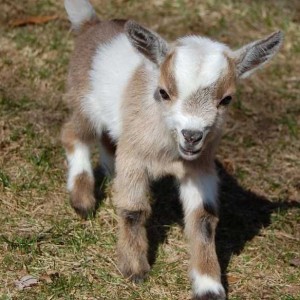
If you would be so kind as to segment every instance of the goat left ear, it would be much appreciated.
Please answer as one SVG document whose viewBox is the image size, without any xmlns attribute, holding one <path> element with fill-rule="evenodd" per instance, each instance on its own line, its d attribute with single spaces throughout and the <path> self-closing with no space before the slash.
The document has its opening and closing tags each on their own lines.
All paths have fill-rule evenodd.
<svg viewBox="0 0 300 300">
<path fill-rule="evenodd" d="M 133 21 L 128 21 L 125 25 L 125 31 L 129 40 L 135 48 L 151 61 L 156 64 L 160 65 L 164 59 L 168 51 L 168 45 L 166 41 L 161 37 L 157 34 L 143 27 L 137 23 Z"/>
<path fill-rule="evenodd" d="M 236 64 L 237 76 L 239 78 L 245 78 L 250 75 L 260 67 L 269 61 L 278 51 L 282 42 L 283 38 L 283 34 L 280 30 L 262 39 L 258 40 L 249 44 L 234 52 L 234 56 Z"/>
</svg>

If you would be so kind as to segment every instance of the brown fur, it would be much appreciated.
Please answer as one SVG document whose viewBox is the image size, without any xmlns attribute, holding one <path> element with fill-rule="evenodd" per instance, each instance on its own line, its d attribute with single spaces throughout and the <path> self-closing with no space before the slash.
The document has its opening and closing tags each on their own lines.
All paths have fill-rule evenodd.
<svg viewBox="0 0 300 300">
<path fill-rule="evenodd" d="M 119 228 L 118 251 L 119 263 L 119 267 L 123 274 L 133 280 L 138 281 L 142 280 L 147 273 L 150 269 L 147 258 L 148 246 L 147 240 L 147 236 L 145 226 L 146 219 L 149 213 L 144 211 L 119 210 L 118 213 L 120 217 Z"/>
<path fill-rule="evenodd" d="M 86 218 L 91 214 L 95 211 L 94 210 L 96 202 L 94 196 L 94 179 L 85 172 L 81 173 L 81 174 L 76 176 L 74 187 L 72 191 L 71 192 L 71 204 L 75 211 L 84 218 Z"/>
<path fill-rule="evenodd" d="M 64 124 L 61 135 L 61 139 L 64 147 L 67 152 L 72 153 L 74 150 L 74 143 L 77 141 L 88 144 L 94 141 L 95 137 L 95 133 L 89 121 L 82 113 L 78 112 L 74 112 L 70 120 Z"/>
<path fill-rule="evenodd" d="M 70 200 L 71 204 L 74 209 L 81 217 L 86 218 L 94 211 L 96 202 L 94 196 L 94 178 L 90 176 L 85 172 L 76 176 L 74 187 L 70 194 Z M 94 135 L 88 127 L 86 123 L 81 119 L 81 115 L 75 119 L 77 121 L 71 120 L 65 124 L 63 128 L 61 137 L 64 148 L 68 155 L 73 154 L 77 142 L 88 144 L 94 139 Z M 75 115 L 74 113 L 73 119 Z"/>
<path fill-rule="evenodd" d="M 124 159 L 118 159 L 116 167 L 117 169 L 117 176 L 114 183 L 114 189 L 115 193 L 114 198 L 114 202 L 117 208 L 119 219 L 119 235 L 117 249 L 118 249 L 119 267 L 123 274 L 127 277 L 132 277 L 133 280 L 139 280 L 143 278 L 149 270 L 149 265 L 147 259 L 148 242 L 147 239 L 145 225 L 146 219 L 149 215 L 151 210 L 147 197 L 148 185 L 148 179 L 142 166 L 138 161 L 131 158 L 133 160 Z M 124 158 L 122 154 L 120 158 Z M 133 215 L 133 219 L 129 217 Z"/>
<path fill-rule="evenodd" d="M 203 208 L 199 208 L 199 209 L 191 213 L 186 220 L 186 226 L 185 230 L 186 234 L 189 239 L 191 248 L 191 266 L 195 269 L 201 274 L 206 274 L 218 281 L 220 281 L 220 269 L 217 257 L 215 250 L 215 230 L 218 222 L 218 218 L 205 212 Z"/>
<path fill-rule="evenodd" d="M 224 54 L 226 58 L 228 63 L 228 67 L 225 74 L 220 78 L 216 84 L 215 93 L 215 98 L 219 101 L 225 96 L 234 94 L 236 89 L 236 76 L 235 63 L 233 59 Z"/>
<path fill-rule="evenodd" d="M 175 54 L 170 52 L 162 64 L 160 69 L 161 73 L 160 82 L 161 82 L 161 86 L 166 88 L 170 96 L 175 99 L 178 97 L 178 92 L 175 79 L 174 70 L 173 71 Z"/>
</svg>

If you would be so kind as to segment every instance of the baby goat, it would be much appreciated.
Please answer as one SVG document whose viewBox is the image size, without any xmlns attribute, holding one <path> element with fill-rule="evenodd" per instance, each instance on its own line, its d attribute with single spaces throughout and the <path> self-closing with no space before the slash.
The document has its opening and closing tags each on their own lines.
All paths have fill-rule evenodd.
<svg viewBox="0 0 300 300">
<path fill-rule="evenodd" d="M 283 36 L 281 32 L 277 32 L 234 51 L 225 45 L 207 38 L 193 35 L 180 38 L 171 44 L 157 34 L 132 21 L 115 20 L 111 21 L 100 21 L 88 0 L 65 0 L 66 9 L 77 35 L 74 52 L 70 64 L 67 98 L 73 115 L 63 128 L 62 141 L 66 151 L 69 166 L 68 183 L 72 206 L 84 218 L 95 209 L 93 169 L 90 160 L 90 143 L 101 140 L 101 164 L 107 171 L 116 173 L 114 184 L 114 201 L 119 217 L 118 257 L 120 269 L 125 276 L 137 281 L 143 278 L 149 270 L 145 224 L 151 210 L 147 195 L 150 181 L 169 174 L 177 177 L 185 218 L 185 232 L 190 244 L 191 261 L 190 272 L 195 299 L 226 299 L 225 292 L 221 282 L 220 269 L 215 249 L 215 231 L 218 221 L 218 203 L 217 199 L 218 181 L 214 161 L 216 149 L 219 142 L 227 111 L 238 80 L 248 76 L 272 58 L 279 49 Z M 116 165 L 113 156 L 112 145 L 116 145 Z"/>
</svg>

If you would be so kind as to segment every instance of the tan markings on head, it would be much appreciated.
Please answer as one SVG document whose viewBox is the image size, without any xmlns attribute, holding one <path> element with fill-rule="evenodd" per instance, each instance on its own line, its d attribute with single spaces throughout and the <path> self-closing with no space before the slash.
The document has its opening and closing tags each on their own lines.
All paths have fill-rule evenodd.
<svg viewBox="0 0 300 300">
<path fill-rule="evenodd" d="M 216 92 L 215 96 L 217 100 L 220 100 L 225 96 L 233 94 L 235 91 L 236 79 L 235 68 L 235 64 L 233 60 L 224 53 L 228 63 L 228 66 L 226 72 L 219 79 L 216 84 Z"/>
<path fill-rule="evenodd" d="M 160 81 L 163 87 L 167 87 L 166 88 L 171 97 L 177 98 L 178 96 L 178 90 L 176 84 L 174 69 L 174 65 L 175 53 L 173 52 L 167 56 L 160 69 L 161 72 Z"/>
</svg>

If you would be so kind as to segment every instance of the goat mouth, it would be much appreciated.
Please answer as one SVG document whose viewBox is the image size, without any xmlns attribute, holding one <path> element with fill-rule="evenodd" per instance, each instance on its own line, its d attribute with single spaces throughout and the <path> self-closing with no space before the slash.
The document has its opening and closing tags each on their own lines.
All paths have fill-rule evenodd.
<svg viewBox="0 0 300 300">
<path fill-rule="evenodd" d="M 179 149 L 181 154 L 183 154 L 183 157 L 189 160 L 191 160 L 197 157 L 200 152 L 201 152 L 201 148 L 197 150 L 189 150 L 184 148 L 180 145 L 179 144 Z"/>
</svg>

